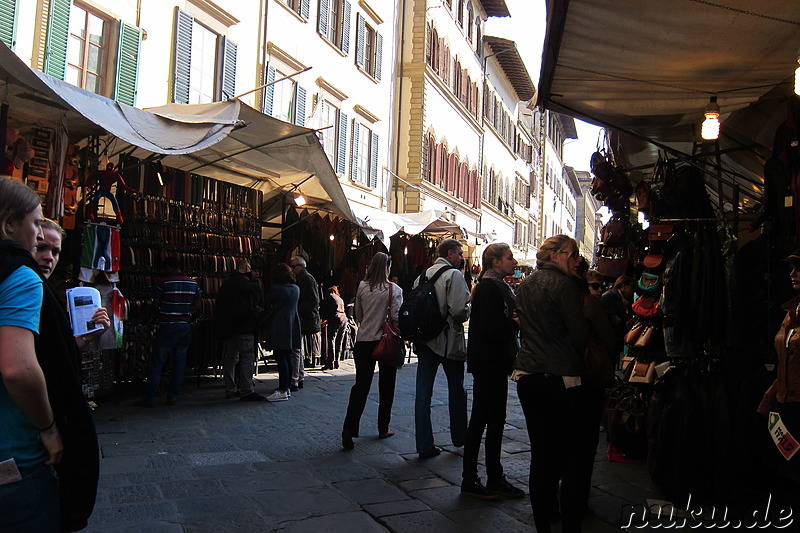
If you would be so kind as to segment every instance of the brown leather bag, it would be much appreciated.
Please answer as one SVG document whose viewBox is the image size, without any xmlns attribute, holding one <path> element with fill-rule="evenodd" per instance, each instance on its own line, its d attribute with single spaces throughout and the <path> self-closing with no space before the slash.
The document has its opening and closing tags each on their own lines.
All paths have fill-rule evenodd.
<svg viewBox="0 0 800 533">
<path fill-rule="evenodd" d="M 656 375 L 655 362 L 649 362 L 649 363 L 637 361 L 634 365 L 633 370 L 628 380 L 631 383 L 645 383 L 649 384 L 654 383 Z"/>
<path fill-rule="evenodd" d="M 673 232 L 673 224 L 654 224 L 649 226 L 648 231 L 648 241 L 666 241 L 672 236 Z"/>
<path fill-rule="evenodd" d="M 643 332 L 645 327 L 644 322 L 638 322 L 632 326 L 625 335 L 624 340 L 625 344 L 634 345 Z"/>
</svg>

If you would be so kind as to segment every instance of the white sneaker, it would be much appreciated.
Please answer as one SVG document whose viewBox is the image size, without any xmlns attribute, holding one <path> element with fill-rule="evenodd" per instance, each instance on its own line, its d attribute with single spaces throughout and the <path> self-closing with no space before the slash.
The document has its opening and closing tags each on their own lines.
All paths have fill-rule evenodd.
<svg viewBox="0 0 800 533">
<path fill-rule="evenodd" d="M 287 401 L 288 399 L 288 394 L 285 392 L 281 392 L 276 390 L 276 391 L 266 397 L 266 401 L 274 402 L 275 401 Z"/>
</svg>

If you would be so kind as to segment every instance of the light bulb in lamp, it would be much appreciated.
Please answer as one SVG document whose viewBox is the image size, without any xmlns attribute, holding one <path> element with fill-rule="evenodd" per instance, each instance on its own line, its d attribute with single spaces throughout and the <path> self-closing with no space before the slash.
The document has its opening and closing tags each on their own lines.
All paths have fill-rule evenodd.
<svg viewBox="0 0 800 533">
<path fill-rule="evenodd" d="M 306 204 L 306 200 L 302 194 L 298 194 L 294 199 L 294 203 L 295 202 L 297 206 L 302 206 Z"/>
<path fill-rule="evenodd" d="M 717 103 L 717 97 L 713 96 L 705 110 L 705 119 L 702 125 L 701 136 L 704 140 L 715 140 L 719 138 L 720 124 L 719 119 L 720 113 L 720 109 Z"/>
</svg>

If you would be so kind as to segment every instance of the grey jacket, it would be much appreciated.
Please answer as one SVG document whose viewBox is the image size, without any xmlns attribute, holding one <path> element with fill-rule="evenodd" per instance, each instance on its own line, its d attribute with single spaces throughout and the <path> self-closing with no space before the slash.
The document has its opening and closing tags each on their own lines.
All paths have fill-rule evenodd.
<svg viewBox="0 0 800 533">
<path fill-rule="evenodd" d="M 470 313 L 470 293 L 462 273 L 455 268 L 444 272 L 436 282 L 434 286 L 442 315 L 447 317 L 447 324 L 442 332 L 435 338 L 425 343 L 433 352 L 448 359 L 465 361 L 467 354 L 463 323 L 469 319 Z M 429 280 L 440 269 L 451 264 L 446 259 L 440 257 L 426 271 L 426 276 Z M 414 288 L 418 285 L 420 280 L 419 276 L 414 283 Z"/>
<path fill-rule="evenodd" d="M 520 283 L 516 301 L 517 311 L 520 320 L 521 346 L 514 363 L 514 368 L 531 373 L 541 373 L 565 376 L 578 376 L 583 374 L 583 359 L 588 339 L 588 327 L 584 317 L 582 300 L 575 281 L 555 265 L 545 264 Z"/>
</svg>

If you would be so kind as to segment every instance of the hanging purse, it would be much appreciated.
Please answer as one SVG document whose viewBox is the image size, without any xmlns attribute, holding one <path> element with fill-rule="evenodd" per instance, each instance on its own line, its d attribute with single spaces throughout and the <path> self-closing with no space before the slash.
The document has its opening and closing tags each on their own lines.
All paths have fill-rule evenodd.
<svg viewBox="0 0 800 533">
<path fill-rule="evenodd" d="M 645 326 L 643 322 L 638 322 L 631 327 L 625 335 L 624 340 L 625 344 L 634 345 L 643 332 Z"/>
<path fill-rule="evenodd" d="M 650 299 L 643 295 L 642 294 L 632 305 L 632 311 L 637 315 L 646 318 L 650 318 L 655 316 L 659 313 L 658 302 Z"/>
<path fill-rule="evenodd" d="M 655 368 L 656 364 L 655 362 L 646 363 L 637 361 L 633 366 L 633 370 L 628 380 L 631 383 L 641 383 L 650 384 L 654 383 L 656 374 Z"/>
<path fill-rule="evenodd" d="M 383 325 L 383 329 L 382 336 L 378 344 L 373 351 L 372 358 L 380 362 L 394 366 L 398 368 L 402 367 L 404 359 L 403 348 L 403 342 L 398 331 L 395 327 L 391 319 L 391 306 L 392 300 L 393 284 L 389 283 L 389 296 L 387 304 L 386 316 Z"/>
<path fill-rule="evenodd" d="M 638 287 L 641 291 L 646 292 L 654 292 L 658 290 L 661 285 L 660 276 L 646 272 L 644 272 L 638 282 Z"/>
<path fill-rule="evenodd" d="M 656 328 L 652 326 L 646 326 L 633 344 L 633 347 L 639 349 L 645 349 L 651 346 L 651 345 L 656 333 Z"/>
<path fill-rule="evenodd" d="M 666 241 L 672 236 L 673 232 L 673 224 L 651 224 L 648 229 L 648 241 Z"/>
</svg>

